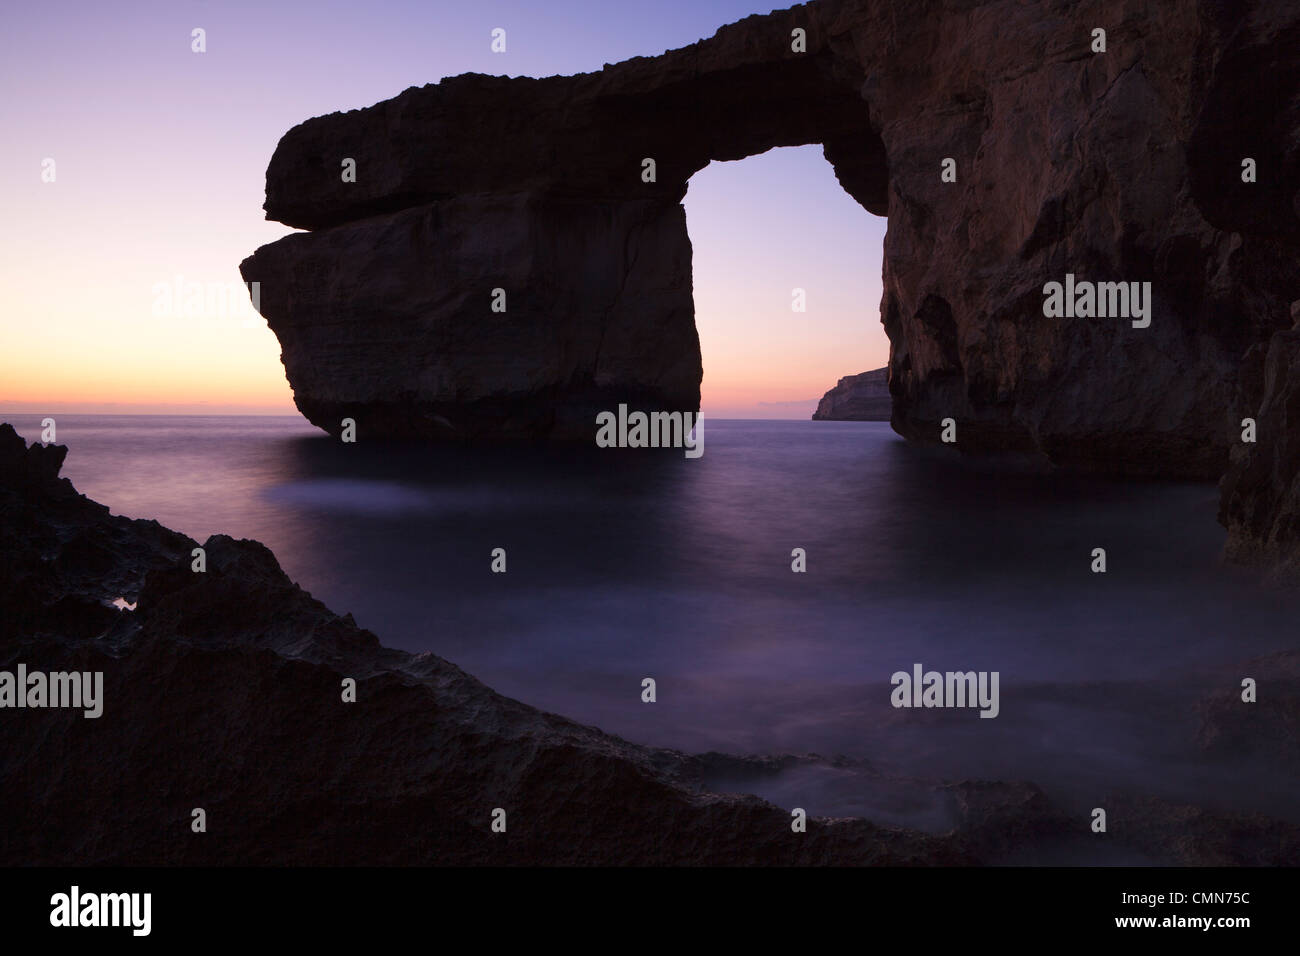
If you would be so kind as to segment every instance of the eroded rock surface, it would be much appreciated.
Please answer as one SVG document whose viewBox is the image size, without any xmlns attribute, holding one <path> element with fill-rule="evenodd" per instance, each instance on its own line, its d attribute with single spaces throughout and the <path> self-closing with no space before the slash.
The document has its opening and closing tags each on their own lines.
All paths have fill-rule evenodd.
<svg viewBox="0 0 1300 956">
<path fill-rule="evenodd" d="M 190 569 L 195 541 L 152 522 L 114 516 L 57 476 L 66 448 L 27 446 L 9 425 L 0 425 L 0 670 L 103 671 L 102 716 L 88 720 L 76 709 L 4 709 L 5 745 L 0 751 L 0 865 L 301 864 L 963 864 L 1052 861 L 1063 846 L 1075 861 L 1097 851 L 1081 818 L 1056 808 L 1033 783 L 1009 781 L 918 782 L 951 805 L 951 828 L 936 834 L 853 819 L 809 819 L 807 833 L 792 833 L 790 811 L 742 794 L 709 792 L 707 778 L 751 779 L 822 761 L 818 757 L 692 755 L 637 745 L 500 696 L 444 659 L 387 649 L 346 615 L 339 617 L 288 579 L 269 550 L 256 542 L 216 535 L 205 541 L 207 571 Z M 1188 806 L 1154 831 L 1142 824 L 1116 836 L 1116 848 L 1158 862 L 1295 863 L 1300 826 Z M 489 824 L 494 807 L 507 810 L 507 833 L 493 834 Z M 835 761 L 826 765 L 881 779 L 874 767 Z M 207 833 L 191 832 L 191 811 L 206 810 Z M 357 681 L 357 702 L 342 702 L 342 681 Z M 131 612 L 110 606 L 118 596 L 136 605 Z"/>
<path fill-rule="evenodd" d="M 103 716 L 87 720 L 80 710 L 5 709 L 5 745 L 0 751 L 0 864 L 116 864 L 869 863 L 971 863 L 976 857 L 956 834 L 941 837 L 854 821 L 813 820 L 803 836 L 791 832 L 788 812 L 750 796 L 711 794 L 690 784 L 691 766 L 684 754 L 641 747 L 500 696 L 433 654 L 413 655 L 383 648 L 374 635 L 335 615 L 288 579 L 264 545 L 217 535 L 205 541 L 207 572 L 191 571 L 191 551 L 198 543 L 152 522 L 113 516 L 56 476 L 67 448 L 31 446 L 6 425 L 0 427 L 0 669 L 103 671 Z M 507 809 L 507 833 L 492 834 L 489 824 L 494 807 Z M 191 811 L 199 806 L 207 813 L 208 833 L 191 833 Z M 357 680 L 357 703 L 341 702 L 343 678 Z M 109 606 L 120 595 L 137 605 L 133 612 Z"/>
<path fill-rule="evenodd" d="M 890 421 L 892 413 L 892 398 L 889 391 L 887 367 L 854 375 L 844 376 L 823 397 L 813 415 L 813 420 L 869 421 Z"/>
<path fill-rule="evenodd" d="M 282 358 L 299 408 L 314 424 L 338 434 L 343 416 L 355 419 L 359 436 L 494 441 L 545 439 L 594 441 L 596 413 L 626 403 L 634 408 L 697 412 L 702 369 L 691 294 L 690 246 L 681 202 L 688 178 L 714 159 L 736 159 L 779 145 L 824 143 L 847 190 L 881 214 L 886 205 L 884 163 L 853 76 L 842 76 L 818 23 L 800 11 L 747 20 L 709 41 L 654 58 L 638 58 L 593 74 L 537 79 L 465 75 L 404 93 L 375 107 L 311 120 L 286 133 L 267 170 L 267 217 L 313 230 L 264 247 L 240 266 L 246 281 L 260 281 L 261 310 L 282 343 Z M 789 33 L 798 24 L 810 31 L 808 54 L 792 53 Z M 342 159 L 356 160 L 356 182 L 343 182 Z M 643 160 L 655 161 L 653 181 L 647 181 Z"/>
<path fill-rule="evenodd" d="M 888 216 L 881 318 L 890 337 L 895 429 L 911 439 L 936 441 L 943 418 L 955 418 L 963 452 L 1022 450 L 1062 463 L 1113 473 L 1218 477 L 1247 398 L 1236 389 L 1241 355 L 1282 327 L 1300 274 L 1295 253 L 1295 8 L 1265 3 L 1164 5 L 953 0 L 908 6 L 880 0 L 821 0 L 727 25 L 706 41 L 577 76 L 536 79 L 465 75 L 406 92 L 374 107 L 310 120 L 285 134 L 267 170 L 267 217 L 316 231 L 266 247 L 242 266 L 245 278 L 263 282 L 263 310 L 284 345 L 284 362 L 303 413 L 328 431 L 348 411 L 368 433 L 489 438 L 582 437 L 592 407 L 617 401 L 689 411 L 697 406 L 700 357 L 691 322 L 689 243 L 677 207 L 691 175 L 712 160 L 740 158 L 775 146 L 821 143 L 842 184 L 867 210 Z M 1136 329 L 1125 319 L 1044 318 L 1042 286 L 1069 273 L 1087 281 L 1152 282 L 1151 325 Z M 491 289 L 505 288 L 511 312 L 489 312 Z M 1258 161 L 1258 182 L 1242 183 L 1242 158 Z M 342 182 L 342 159 L 357 160 L 356 183 Z M 1093 52 L 1095 27 L 1106 29 L 1106 52 Z M 792 50 L 795 29 L 806 30 L 806 52 Z M 645 158 L 656 160 L 656 180 L 641 177 Z M 955 183 L 940 176 L 944 159 L 954 160 Z"/>
<path fill-rule="evenodd" d="M 543 438 L 594 441 L 596 414 L 624 402 L 637 406 L 698 410 L 701 373 L 690 289 L 690 252 L 681 205 L 657 199 L 589 203 L 531 193 L 518 192 L 449 199 L 312 233 L 292 235 L 261 249 L 241 266 L 247 280 L 260 281 L 261 307 L 278 336 L 298 407 L 310 421 L 336 434 L 344 417 L 355 419 L 359 438 L 414 437 L 430 439 L 504 441 Z"/>
<path fill-rule="evenodd" d="M 1243 438 L 1234 447 L 1229 468 L 1221 483 L 1220 521 L 1229 529 L 1224 553 L 1235 562 L 1260 568 L 1272 582 L 1284 585 L 1300 584 L 1300 327 L 1274 334 L 1266 346 L 1254 347 L 1244 363 L 1241 379 L 1242 394 L 1256 397 L 1240 425 Z M 1300 301 L 1294 310 L 1300 326 Z"/>
</svg>

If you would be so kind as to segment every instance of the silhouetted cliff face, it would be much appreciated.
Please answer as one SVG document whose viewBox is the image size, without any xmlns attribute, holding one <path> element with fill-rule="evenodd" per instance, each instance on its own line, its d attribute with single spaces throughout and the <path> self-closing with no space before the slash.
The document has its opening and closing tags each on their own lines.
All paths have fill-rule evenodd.
<svg viewBox="0 0 1300 956">
<path fill-rule="evenodd" d="M 245 279 L 261 282 L 261 308 L 278 337 L 297 406 L 311 422 L 337 435 L 343 417 L 355 419 L 359 437 L 512 440 L 543 438 L 594 441 L 596 414 L 624 402 L 640 407 L 698 411 L 701 372 L 691 296 L 690 255 L 681 205 L 657 199 L 589 203 L 517 191 L 454 198 L 311 233 L 293 235 L 262 248 L 241 266 Z"/>
<path fill-rule="evenodd" d="M 892 411 L 892 400 L 888 385 L 888 367 L 842 377 L 837 384 L 824 395 L 812 417 L 813 420 L 877 421 L 890 421 Z"/>
<path fill-rule="evenodd" d="M 1295 275 L 1300 254 L 1300 63 L 1294 52 L 1300 42 L 1300 17 L 1293 5 L 1276 4 L 1253 9 L 1250 27 L 1227 32 L 1189 155 L 1198 158 L 1193 165 L 1193 188 L 1207 217 L 1239 244 L 1237 273 L 1250 277 L 1232 287 L 1245 315 L 1268 314 L 1278 328 L 1268 337 L 1258 336 L 1240 364 L 1231 462 L 1221 484 L 1220 520 L 1228 529 L 1226 555 L 1236 561 L 1263 568 L 1278 582 L 1300 583 L 1300 414 L 1296 411 L 1300 385 L 1300 286 Z M 1273 169 L 1275 173 L 1250 185 L 1234 183 L 1225 191 L 1215 190 L 1219 178 L 1211 172 L 1241 161 L 1240 154 L 1257 158 L 1258 170 Z M 1274 290 L 1282 291 L 1290 309 L 1278 304 Z M 1253 429 L 1255 442 L 1244 440 Z"/>
<path fill-rule="evenodd" d="M 1299 274 L 1290 236 L 1275 229 L 1276 215 L 1265 211 L 1291 183 L 1295 157 L 1276 162 L 1279 147 L 1255 100 L 1271 101 L 1280 82 L 1294 93 L 1290 63 L 1298 8 L 1280 18 L 1276 4 L 957 3 L 937 5 L 935 15 L 901 18 L 897 43 L 878 45 L 864 92 L 886 149 L 890 171 L 889 228 L 885 241 L 883 319 L 890 336 L 895 428 L 907 437 L 935 440 L 943 417 L 955 418 L 960 451 L 1007 449 L 1041 452 L 1054 462 L 1120 474 L 1218 476 L 1242 416 L 1234 387 L 1240 357 L 1250 345 L 1286 325 L 1286 309 Z M 1138 329 L 1128 318 L 1049 318 L 1043 314 L 1045 282 L 1064 282 L 1068 273 L 1083 281 L 1151 282 L 1150 326 Z M 1242 157 L 1268 156 L 1270 187 L 1242 183 Z M 1218 220 L 1220 209 L 1240 203 L 1252 211 L 1229 225 Z M 938 165 L 944 156 L 956 160 L 956 182 L 942 182 Z M 1091 52 L 1092 29 L 1106 30 L 1106 53 Z"/>
<path fill-rule="evenodd" d="M 938 441 L 943 419 L 954 418 L 961 452 L 1024 451 L 1057 463 L 1116 474 L 1215 477 L 1222 473 L 1244 417 L 1264 400 L 1238 384 L 1241 357 L 1290 325 L 1287 310 L 1300 285 L 1296 207 L 1300 8 L 1254 0 L 1153 5 L 1087 2 L 824 0 L 739 21 L 698 44 L 577 76 L 536 79 L 465 75 L 406 92 L 371 108 L 311 119 L 285 134 L 267 169 L 267 217 L 314 230 L 265 247 L 241 265 L 246 279 L 262 281 L 262 310 L 282 343 L 285 368 L 303 414 L 331 433 L 352 416 L 363 434 L 495 439 L 593 437 L 595 410 L 617 404 L 693 411 L 702 365 L 692 315 L 689 241 L 679 204 L 690 176 L 712 160 L 740 158 L 778 145 L 820 143 L 846 191 L 869 211 L 887 216 L 881 317 L 890 339 L 894 429 L 915 441 Z M 1045 316 L 1046 283 L 1150 283 L 1145 315 Z M 1271 478 L 1251 491 L 1265 511 L 1279 502 L 1284 488 Z M 1258 452 L 1270 456 L 1277 434 L 1261 434 Z M 344 182 L 343 160 L 356 160 L 356 182 Z M 1243 160 L 1254 160 L 1255 182 L 1243 182 Z"/>
<path fill-rule="evenodd" d="M 277 336 L 298 407 L 313 423 L 336 434 L 343 416 L 356 419 L 359 435 L 493 440 L 544 439 L 594 440 L 596 413 L 624 403 L 647 409 L 698 411 L 702 369 L 691 294 L 691 250 L 681 203 L 689 177 L 714 159 L 736 159 L 774 146 L 824 142 L 829 155 L 842 156 L 840 178 L 862 202 L 884 213 L 884 165 L 853 76 L 835 76 L 840 66 L 807 16 L 788 12 L 725 31 L 713 40 L 652 59 L 636 59 L 595 74 L 535 80 L 466 75 L 405 93 L 373 108 L 311 120 L 286 134 L 267 169 L 267 217 L 315 230 L 264 247 L 240 266 L 246 281 L 261 281 L 261 309 Z M 792 54 L 789 33 L 797 23 L 814 33 L 808 54 Z M 356 160 L 356 182 L 343 182 L 342 160 Z"/>
</svg>

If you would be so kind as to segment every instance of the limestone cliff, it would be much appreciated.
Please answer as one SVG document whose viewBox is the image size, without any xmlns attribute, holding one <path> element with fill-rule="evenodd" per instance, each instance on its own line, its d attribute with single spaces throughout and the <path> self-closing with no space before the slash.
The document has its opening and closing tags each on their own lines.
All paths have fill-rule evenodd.
<svg viewBox="0 0 1300 956">
<path fill-rule="evenodd" d="M 888 368 L 882 368 L 854 375 L 842 377 L 837 384 L 824 395 L 812 417 L 813 420 L 871 421 L 889 421 L 891 417 L 892 401 L 888 386 Z"/>
<path fill-rule="evenodd" d="M 595 410 L 620 403 L 677 410 L 697 409 L 702 365 L 691 300 L 690 245 L 679 203 L 691 175 L 712 160 L 735 159 L 781 145 L 819 143 L 847 192 L 868 210 L 887 216 L 881 318 L 889 338 L 894 429 L 914 441 L 938 441 L 942 419 L 955 419 L 960 452 L 1022 451 L 1061 464 L 1120 475 L 1218 478 L 1240 436 L 1240 421 L 1265 400 L 1238 371 L 1290 325 L 1288 307 L 1300 285 L 1300 221 L 1297 217 L 1300 7 L 1257 0 L 1169 3 L 1043 0 L 819 0 L 736 23 L 693 45 L 569 78 L 453 77 L 362 110 L 311 119 L 285 134 L 267 168 L 267 217 L 312 230 L 264 247 L 241 265 L 245 279 L 261 281 L 262 310 L 283 345 L 283 361 L 300 410 L 322 428 L 337 433 L 342 416 L 356 418 L 360 434 L 491 440 L 591 438 Z M 1046 317 L 1043 288 L 1070 275 L 1084 282 L 1151 283 L 1149 326 L 1118 317 Z M 1255 466 L 1233 483 L 1224 518 L 1248 538 L 1280 500 L 1293 469 Z M 1280 432 L 1264 428 L 1254 454 L 1277 458 Z M 356 160 L 355 183 L 340 175 L 344 159 Z"/>
</svg>

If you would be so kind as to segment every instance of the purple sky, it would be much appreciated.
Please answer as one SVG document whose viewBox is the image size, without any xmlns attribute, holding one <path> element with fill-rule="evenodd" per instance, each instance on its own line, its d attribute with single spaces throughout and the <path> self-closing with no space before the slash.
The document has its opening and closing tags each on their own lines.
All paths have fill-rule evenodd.
<svg viewBox="0 0 1300 956">
<path fill-rule="evenodd" d="M 257 247 L 291 231 L 261 218 L 265 167 L 281 134 L 309 116 L 366 106 L 414 86 L 467 71 L 536 76 L 587 71 L 636 55 L 653 55 L 710 35 L 722 24 L 772 8 L 743 2 L 363 3 L 53 3 L 7 5 L 0 30 L 0 172 L 6 228 L 0 233 L 0 281 L 8 299 L 0 323 L 0 411 L 293 411 L 276 341 L 264 322 L 239 306 L 190 312 L 161 300 L 161 288 L 197 282 L 210 292 L 239 281 L 238 262 Z M 840 189 L 818 146 L 776 150 L 735 163 L 714 163 L 693 178 L 685 203 L 694 253 L 695 299 L 704 359 L 704 413 L 719 417 L 808 417 L 817 398 L 841 376 L 884 365 L 889 349 L 879 322 L 880 256 L 885 220 L 867 214 Z M 807 289 L 808 312 L 790 311 L 791 288 Z M 507 29 L 507 53 L 492 54 L 490 32 Z M 206 30 L 206 53 L 191 52 L 191 30 Z M 53 160 L 54 182 L 42 182 L 45 160 Z"/>
</svg>

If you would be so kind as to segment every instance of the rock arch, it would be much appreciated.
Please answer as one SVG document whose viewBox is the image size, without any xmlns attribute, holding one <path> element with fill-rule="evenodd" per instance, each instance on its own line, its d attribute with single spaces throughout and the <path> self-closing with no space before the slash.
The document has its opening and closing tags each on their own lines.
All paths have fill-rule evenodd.
<svg viewBox="0 0 1300 956">
<path fill-rule="evenodd" d="M 708 42 L 584 75 L 535 79 L 464 75 L 405 93 L 368 109 L 309 120 L 284 136 L 267 171 L 267 217 L 312 231 L 265 246 L 241 266 L 246 281 L 260 281 L 261 309 L 282 343 L 284 362 L 300 411 L 331 433 L 347 415 L 370 435 L 489 440 L 540 439 L 592 440 L 596 413 L 619 404 L 696 412 L 702 371 L 691 290 L 691 249 L 681 204 L 689 177 L 712 161 L 738 159 L 775 147 L 820 143 L 846 190 L 868 209 L 882 214 L 888 202 L 884 149 L 859 91 L 863 79 L 834 54 L 817 17 L 800 8 L 726 28 Z M 356 160 L 356 183 L 344 182 L 339 172 L 343 158 Z M 806 52 L 795 52 L 791 38 L 796 25 L 808 31 Z M 505 312 L 490 310 L 492 290 L 504 290 Z M 653 182 L 642 174 L 646 158 L 654 160 Z"/>
<path fill-rule="evenodd" d="M 312 119 L 285 134 L 267 168 L 267 217 L 310 230 L 262 247 L 240 267 L 246 280 L 261 282 L 261 309 L 279 338 L 299 409 L 327 431 L 348 415 L 368 434 L 487 440 L 591 438 L 595 413 L 618 402 L 681 410 L 697 409 L 701 371 L 691 296 L 690 248 L 680 204 L 688 177 L 713 159 L 737 159 L 774 146 L 820 143 L 846 190 L 868 210 L 888 217 L 881 316 L 888 335 L 895 429 L 913 440 L 934 441 L 943 418 L 961 421 L 961 451 L 1027 451 L 1064 464 L 1120 474 L 1213 477 L 1223 472 L 1242 417 L 1260 406 L 1262 375 L 1238 376 L 1244 354 L 1260 356 L 1271 335 L 1290 326 L 1289 302 L 1300 296 L 1295 201 L 1296 136 L 1296 74 L 1291 57 L 1298 16 L 1264 3 L 1171 5 L 1138 16 L 1099 2 L 1066 5 L 998 0 L 939 0 L 923 5 L 877 0 L 819 0 L 725 26 L 707 41 L 578 76 L 537 79 L 464 75 L 410 91 L 370 108 Z M 1042 315 L 1042 286 L 1070 274 L 1092 281 L 1152 282 L 1153 316 L 1148 329 L 1115 319 L 1052 319 Z M 1264 200 L 1224 201 L 1241 190 L 1237 152 L 1250 148 L 1275 166 Z M 1091 29 L 1107 27 L 1107 52 L 1091 52 Z M 341 181 L 342 159 L 356 159 L 356 183 Z M 507 312 L 490 311 L 492 290 L 505 289 Z M 1223 128 L 1246 138 L 1239 148 L 1219 142 Z M 806 53 L 791 49 L 795 28 L 806 30 Z M 941 163 L 955 159 L 956 182 L 942 181 Z M 656 181 L 641 180 L 646 157 L 655 159 Z M 1262 129 L 1238 127 L 1251 116 L 1268 118 Z M 1271 111 L 1251 100 L 1270 90 Z"/>
</svg>

